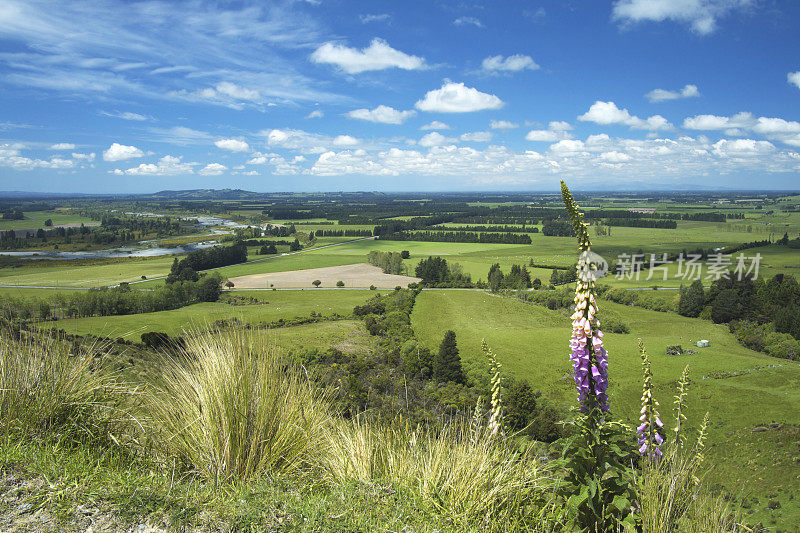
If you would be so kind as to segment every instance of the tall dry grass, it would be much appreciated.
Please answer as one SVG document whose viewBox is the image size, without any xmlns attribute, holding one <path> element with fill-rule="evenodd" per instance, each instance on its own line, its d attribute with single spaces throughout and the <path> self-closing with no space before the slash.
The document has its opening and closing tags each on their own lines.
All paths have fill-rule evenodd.
<svg viewBox="0 0 800 533">
<path fill-rule="evenodd" d="M 102 347 L 98 345 L 83 347 L 78 354 L 72 354 L 70 344 L 47 334 L 37 335 L 25 331 L 14 334 L 4 330 L 0 335 L 0 431 L 34 433 L 42 435 L 67 430 L 93 437 L 109 437 L 109 424 L 120 417 L 123 412 L 118 406 L 121 389 L 116 383 L 114 374 L 105 369 L 102 363 Z"/>
<path fill-rule="evenodd" d="M 329 449 L 323 465 L 323 473 L 332 482 L 344 483 L 354 480 L 364 483 L 390 483 L 408 489 L 419 498 L 420 504 L 428 505 L 457 524 L 488 530 L 501 530 L 534 528 L 538 531 L 548 530 L 553 515 L 552 480 L 539 462 L 528 453 L 514 451 L 484 426 L 469 428 L 467 424 L 451 424 L 438 431 L 413 428 L 401 423 L 382 428 L 360 420 L 331 425 L 327 437 Z"/>
<path fill-rule="evenodd" d="M 312 463 L 326 448 L 325 435 L 330 416 L 325 398 L 313 388 L 302 373 L 287 365 L 270 345 L 264 332 L 233 330 L 213 334 L 207 333 L 190 336 L 184 352 L 178 356 L 165 356 L 161 376 L 154 381 L 144 399 L 145 413 L 157 447 L 168 454 L 180 459 L 206 477 L 218 481 L 245 481 L 259 474 L 285 472 L 300 469 Z"/>
</svg>

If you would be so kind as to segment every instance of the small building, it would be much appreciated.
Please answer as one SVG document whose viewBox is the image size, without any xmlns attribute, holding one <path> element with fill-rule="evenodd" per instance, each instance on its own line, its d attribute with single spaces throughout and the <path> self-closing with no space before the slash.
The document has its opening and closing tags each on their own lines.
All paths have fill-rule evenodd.
<svg viewBox="0 0 800 533">
<path fill-rule="evenodd" d="M 707 340 L 699 340 L 701 341 L 697 341 L 696 346 L 700 348 L 710 347 L 710 342 Z"/>
</svg>

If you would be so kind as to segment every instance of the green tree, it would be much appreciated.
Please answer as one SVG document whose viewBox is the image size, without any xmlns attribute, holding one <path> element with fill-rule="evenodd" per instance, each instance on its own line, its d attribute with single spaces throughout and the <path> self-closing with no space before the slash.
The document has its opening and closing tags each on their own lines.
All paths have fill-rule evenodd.
<svg viewBox="0 0 800 533">
<path fill-rule="evenodd" d="M 439 350 L 433 360 L 433 371 L 434 379 L 438 382 L 450 382 L 463 383 L 465 381 L 458 349 L 456 341 L 455 331 L 449 330 L 445 334 L 443 340 L 440 345 Z"/>
<path fill-rule="evenodd" d="M 496 292 L 502 287 L 503 283 L 504 276 L 500 268 L 499 263 L 494 263 L 490 268 L 487 279 L 488 279 L 488 286 L 492 292 Z"/>
<path fill-rule="evenodd" d="M 321 280 L 317 280 L 319 279 L 312 281 L 312 285 L 316 286 L 314 287 L 319 287 L 321 284 Z"/>
<path fill-rule="evenodd" d="M 341 280 L 340 280 L 336 282 L 336 287 L 344 287 L 345 285 L 345 283 Z"/>
<path fill-rule="evenodd" d="M 698 279 L 693 282 L 688 288 L 681 288 L 680 293 L 680 297 L 678 305 L 678 313 L 683 316 L 692 317 L 698 317 L 702 311 L 705 301 L 705 296 L 702 282 Z"/>
<path fill-rule="evenodd" d="M 738 295 L 734 289 L 724 289 L 717 294 L 713 302 L 711 312 L 712 320 L 716 323 L 724 323 L 741 317 L 741 306 L 739 302 Z"/>
</svg>

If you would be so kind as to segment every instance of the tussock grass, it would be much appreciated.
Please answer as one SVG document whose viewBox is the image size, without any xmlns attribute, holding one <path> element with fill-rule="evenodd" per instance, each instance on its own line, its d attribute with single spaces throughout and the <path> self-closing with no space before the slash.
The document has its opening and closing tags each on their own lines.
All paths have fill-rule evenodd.
<svg viewBox="0 0 800 533">
<path fill-rule="evenodd" d="M 72 345 L 48 335 L 34 335 L 24 331 L 17 334 L 0 333 L 0 430 L 4 433 L 17 432 L 42 435 L 53 433 L 75 432 L 93 438 L 107 438 L 111 423 L 120 419 L 123 412 L 118 406 L 122 395 L 114 374 L 103 367 L 102 347 L 98 345 L 83 346 L 78 354 L 69 353 Z"/>
<path fill-rule="evenodd" d="M 185 351 L 176 358 L 164 357 L 161 374 L 144 398 L 144 406 L 150 428 L 156 437 L 155 445 L 168 454 L 176 457 L 205 477 L 217 481 L 246 481 L 259 474 L 283 473 L 304 468 L 325 450 L 324 430 L 330 419 L 327 402 L 298 371 L 287 365 L 270 345 L 264 332 L 236 330 L 224 333 L 192 335 L 188 340 Z"/>
<path fill-rule="evenodd" d="M 451 424 L 438 431 L 411 428 L 401 423 L 382 428 L 360 420 L 332 425 L 327 436 L 329 449 L 323 468 L 326 477 L 333 482 L 344 483 L 355 480 L 365 483 L 390 483 L 409 490 L 418 496 L 419 503 L 461 525 L 479 527 L 483 530 L 504 530 L 534 526 L 538 532 L 549 529 L 545 516 L 552 517 L 551 498 L 552 481 L 537 460 L 528 453 L 513 451 L 485 427 L 470 428 L 466 424 Z"/>
</svg>

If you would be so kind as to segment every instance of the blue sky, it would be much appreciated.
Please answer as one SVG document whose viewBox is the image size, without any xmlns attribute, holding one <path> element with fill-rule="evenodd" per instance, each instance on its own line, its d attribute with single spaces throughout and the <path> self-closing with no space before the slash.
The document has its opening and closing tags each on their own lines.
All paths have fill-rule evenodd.
<svg viewBox="0 0 800 533">
<path fill-rule="evenodd" d="M 124 1 L 59 2 L 43 0 L 4 0 L 0 6 L 0 190 L 63 192 L 148 192 L 166 189 L 239 188 L 260 191 L 397 190 L 553 190 L 560 179 L 583 189 L 755 188 L 799 189 L 800 177 L 800 2 L 793 0 L 505 0 L 498 2 L 361 2 L 324 0 L 284 2 Z"/>
</svg>

